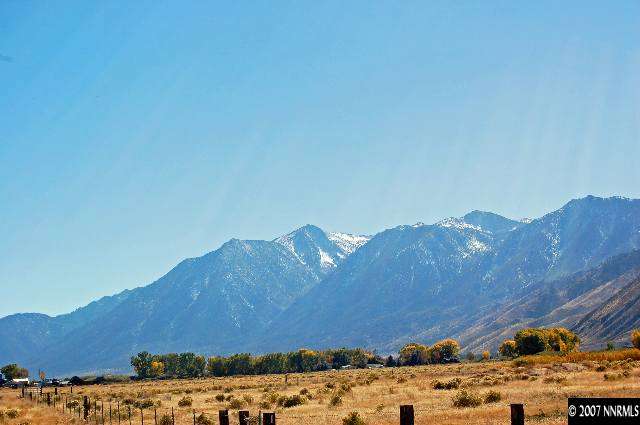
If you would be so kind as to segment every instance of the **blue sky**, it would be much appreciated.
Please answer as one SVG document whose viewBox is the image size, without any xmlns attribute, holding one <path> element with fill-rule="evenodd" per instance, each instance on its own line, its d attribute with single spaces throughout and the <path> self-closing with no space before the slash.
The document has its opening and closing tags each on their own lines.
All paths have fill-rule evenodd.
<svg viewBox="0 0 640 425">
<path fill-rule="evenodd" d="M 584 194 L 640 196 L 640 2 L 598 2 L 229 2 L 64 2 L 6 1 L 0 2 L 0 316 L 28 310 L 55 314 L 69 311 L 100 296 L 152 282 L 182 259 L 211 251 L 230 238 L 271 239 L 308 222 L 337 231 L 371 233 L 400 224 L 433 221 L 483 208 L 516 218 L 538 216 Z"/>
</svg>

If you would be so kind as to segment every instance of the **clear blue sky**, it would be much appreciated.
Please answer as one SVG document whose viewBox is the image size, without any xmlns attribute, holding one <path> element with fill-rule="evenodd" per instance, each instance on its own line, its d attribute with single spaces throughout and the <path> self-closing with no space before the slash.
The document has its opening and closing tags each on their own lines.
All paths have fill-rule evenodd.
<svg viewBox="0 0 640 425">
<path fill-rule="evenodd" d="M 40 2 L 4 0 L 0 6 L 0 315 L 26 311 L 64 313 L 103 295 L 152 282 L 182 259 L 211 251 L 230 238 L 270 239 L 310 222 L 329 230 L 371 233 L 403 223 L 428 222 L 482 208 L 513 217 L 538 216 L 584 194 L 640 196 L 640 1 L 441 2 L 223 2 L 114 1 Z"/>
</svg>

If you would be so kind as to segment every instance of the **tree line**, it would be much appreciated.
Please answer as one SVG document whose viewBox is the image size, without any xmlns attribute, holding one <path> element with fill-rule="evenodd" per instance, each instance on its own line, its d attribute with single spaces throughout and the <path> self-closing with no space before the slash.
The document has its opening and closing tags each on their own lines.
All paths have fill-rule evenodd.
<svg viewBox="0 0 640 425">
<path fill-rule="evenodd" d="M 414 343 L 407 344 L 399 352 L 397 357 L 390 355 L 386 359 L 373 352 L 360 348 L 345 348 L 321 350 L 300 349 L 296 351 L 282 353 L 278 352 L 255 356 L 248 353 L 242 353 L 229 356 L 215 356 L 207 358 L 193 353 L 152 354 L 144 351 L 131 358 L 131 364 L 139 378 L 150 378 L 173 377 L 193 378 L 207 376 L 222 377 L 226 376 L 298 373 L 337 369 L 347 366 L 363 368 L 370 364 L 384 365 L 389 367 L 419 365 L 434 363 L 444 363 L 456 360 L 460 350 L 459 343 L 452 339 L 446 339 L 430 346 Z"/>
<path fill-rule="evenodd" d="M 349 365 L 358 368 L 363 368 L 372 363 L 384 364 L 384 359 L 372 352 L 358 348 L 352 349 L 344 348 L 319 351 L 305 349 L 284 353 L 272 353 L 256 356 L 247 353 L 235 354 L 227 357 L 221 356 L 206 357 L 192 353 L 153 354 L 146 352 L 142 352 L 131 358 L 131 364 L 139 378 L 179 377 L 190 378 L 209 376 L 214 376 L 218 377 L 240 375 L 277 374 L 287 373 L 308 372 L 340 368 Z"/>
<path fill-rule="evenodd" d="M 348 365 L 357 368 L 364 368 L 371 364 L 380 364 L 388 367 L 424 365 L 458 361 L 460 346 L 456 340 L 448 338 L 437 342 L 430 346 L 414 342 L 404 345 L 395 358 L 392 354 L 385 359 L 373 352 L 358 348 L 344 348 L 319 351 L 305 349 L 284 353 L 272 353 L 256 356 L 247 353 L 235 354 L 227 357 L 221 356 L 206 357 L 192 353 L 151 354 L 147 352 L 142 352 L 131 358 L 131 364 L 139 378 L 181 377 L 190 378 L 209 376 L 222 377 L 227 376 L 296 373 L 338 369 Z M 512 357 L 550 352 L 566 353 L 579 350 L 580 338 L 574 333 L 565 328 L 527 328 L 516 332 L 513 339 L 505 340 L 498 349 L 500 355 L 504 357 Z M 633 330 L 632 335 L 632 343 L 636 348 L 640 348 L 640 330 Z M 484 352 L 482 357 L 487 361 L 490 356 L 488 352 Z"/>
</svg>

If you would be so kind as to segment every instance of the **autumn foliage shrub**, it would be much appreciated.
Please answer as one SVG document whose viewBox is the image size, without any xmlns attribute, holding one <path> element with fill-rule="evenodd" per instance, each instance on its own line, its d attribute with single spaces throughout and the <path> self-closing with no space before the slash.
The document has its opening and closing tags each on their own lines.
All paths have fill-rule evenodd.
<svg viewBox="0 0 640 425">
<path fill-rule="evenodd" d="M 502 398 L 502 396 L 500 392 L 494 391 L 492 390 L 490 391 L 484 395 L 484 402 L 485 404 L 499 402 Z"/>
<path fill-rule="evenodd" d="M 410 343 L 405 345 L 400 351 L 398 361 L 400 365 L 407 366 L 422 365 L 430 363 L 443 363 L 458 357 L 460 350 L 460 346 L 458 342 L 452 339 L 446 339 L 437 342 L 430 347 L 417 343 Z"/>
<path fill-rule="evenodd" d="M 360 416 L 357 412 L 351 412 L 348 416 L 342 419 L 342 424 L 345 425 L 365 425 L 365 422 Z"/>
<path fill-rule="evenodd" d="M 438 390 L 448 390 L 455 389 L 459 388 L 461 382 L 461 378 L 455 378 L 453 379 L 448 381 L 444 381 L 436 380 L 432 382 L 432 388 Z"/>
<path fill-rule="evenodd" d="M 631 337 L 631 341 L 634 347 L 638 349 L 640 349 L 640 329 L 636 329 L 632 331 Z"/>
<path fill-rule="evenodd" d="M 189 407 L 191 406 L 193 401 L 191 397 L 187 396 L 184 397 L 178 401 L 178 406 L 183 407 Z"/>
<path fill-rule="evenodd" d="M 566 353 L 577 351 L 579 346 L 580 340 L 576 334 L 564 328 L 528 328 L 520 330 L 516 333 L 514 339 L 518 355 L 528 355 L 535 354 L 547 351 Z"/>
<path fill-rule="evenodd" d="M 476 407 L 482 404 L 483 400 L 477 395 L 469 391 L 465 390 L 460 390 L 453 398 L 453 403 L 454 407 L 462 408 L 469 407 Z"/>
</svg>

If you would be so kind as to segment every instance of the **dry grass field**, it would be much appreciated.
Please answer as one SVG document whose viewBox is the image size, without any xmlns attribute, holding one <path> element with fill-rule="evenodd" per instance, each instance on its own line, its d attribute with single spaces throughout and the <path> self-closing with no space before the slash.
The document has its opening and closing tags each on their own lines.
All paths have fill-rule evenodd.
<svg viewBox="0 0 640 425">
<path fill-rule="evenodd" d="M 414 404 L 417 424 L 509 424 L 509 403 L 524 403 L 527 423 L 546 424 L 566 424 L 567 397 L 571 396 L 640 397 L 640 360 L 627 359 L 614 361 L 603 360 L 568 363 L 504 362 L 497 361 L 370 370 L 347 370 L 287 375 L 275 375 L 138 382 L 80 387 L 74 387 L 74 397 L 87 396 L 105 405 L 105 422 L 109 424 L 108 405 L 114 412 L 119 401 L 124 423 L 128 406 L 144 402 L 155 404 L 159 420 L 174 408 L 177 425 L 193 424 L 193 411 L 198 416 L 205 414 L 198 422 L 205 425 L 207 416 L 216 425 L 218 410 L 230 408 L 231 424 L 238 424 L 237 410 L 249 410 L 253 416 L 259 411 L 276 411 L 278 424 L 340 424 L 349 413 L 355 411 L 369 424 L 399 424 L 399 405 Z M 57 410 L 18 398 L 16 390 L 2 389 L 0 393 L 0 423 L 11 425 L 81 423 L 69 415 L 63 415 L 59 404 Z M 454 407 L 454 398 L 463 390 L 470 394 L 469 400 L 480 404 L 474 407 Z M 144 409 L 145 424 L 154 424 L 154 412 L 154 407 Z M 132 424 L 140 424 L 140 409 L 133 408 Z M 297 394 L 305 404 L 285 408 L 278 404 L 295 404 Z M 442 386 L 459 388 L 434 389 L 437 380 Z M 17 415 L 7 414 L 11 408 L 17 410 Z M 68 395 L 69 388 L 63 388 L 63 397 Z"/>
</svg>

